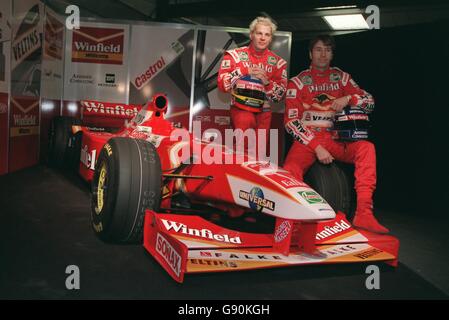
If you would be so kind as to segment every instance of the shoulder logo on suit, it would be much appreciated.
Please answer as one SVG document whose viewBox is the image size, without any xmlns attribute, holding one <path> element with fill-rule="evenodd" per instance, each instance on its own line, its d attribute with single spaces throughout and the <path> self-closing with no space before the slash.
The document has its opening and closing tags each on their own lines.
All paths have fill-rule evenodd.
<svg viewBox="0 0 449 320">
<path fill-rule="evenodd" d="M 331 82 L 337 82 L 341 79 L 341 75 L 338 73 L 331 73 L 329 77 Z"/>
<path fill-rule="evenodd" d="M 239 52 L 239 57 L 241 61 L 249 61 L 248 53 L 243 51 L 241 52 Z"/>
<path fill-rule="evenodd" d="M 230 60 L 223 60 L 221 66 L 222 69 L 229 69 L 231 65 Z"/>
<path fill-rule="evenodd" d="M 302 77 L 301 78 L 301 82 L 305 85 L 312 85 L 313 83 L 312 77 L 310 75 L 306 75 Z"/>
<path fill-rule="evenodd" d="M 286 98 L 290 99 L 291 98 L 296 98 L 297 90 L 298 89 L 288 89 L 286 94 Z"/>
<path fill-rule="evenodd" d="M 275 57 L 271 56 L 269 56 L 268 59 L 268 64 L 273 65 L 273 66 L 277 64 L 277 59 Z"/>
</svg>

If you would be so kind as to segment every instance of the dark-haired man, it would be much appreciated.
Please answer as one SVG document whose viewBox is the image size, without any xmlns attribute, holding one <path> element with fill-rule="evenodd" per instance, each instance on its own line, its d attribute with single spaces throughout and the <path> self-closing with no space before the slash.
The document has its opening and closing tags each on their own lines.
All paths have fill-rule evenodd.
<svg viewBox="0 0 449 320">
<path fill-rule="evenodd" d="M 376 160 L 375 147 L 371 142 L 364 140 L 349 142 L 336 141 L 332 131 L 334 115 L 348 105 L 352 107 L 357 107 L 368 113 L 372 112 L 374 105 L 373 96 L 359 87 L 349 74 L 335 67 L 330 67 L 335 47 L 335 42 L 331 36 L 319 36 L 310 41 L 309 54 L 311 61 L 310 68 L 300 73 L 289 81 L 286 96 L 285 127 L 295 140 L 285 160 L 284 168 L 290 171 L 299 179 L 303 180 L 303 175 L 317 159 L 324 164 L 329 164 L 335 159 L 355 165 L 355 187 L 357 194 L 357 207 L 353 225 L 362 229 L 378 233 L 389 233 L 388 229 L 382 226 L 373 215 L 373 202 L 372 198 L 376 183 Z"/>
</svg>

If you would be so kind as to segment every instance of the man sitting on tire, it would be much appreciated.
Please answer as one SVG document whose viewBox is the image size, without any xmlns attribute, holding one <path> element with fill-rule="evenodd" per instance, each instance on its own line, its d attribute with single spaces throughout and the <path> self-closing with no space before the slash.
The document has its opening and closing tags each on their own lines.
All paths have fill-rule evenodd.
<svg viewBox="0 0 449 320">
<path fill-rule="evenodd" d="M 311 61 L 311 67 L 289 80 L 286 97 L 286 109 L 284 117 L 285 127 L 295 140 L 285 160 L 284 167 L 301 180 L 305 171 L 318 159 L 322 164 L 329 164 L 335 159 L 345 162 L 355 164 L 355 187 L 357 194 L 357 210 L 352 224 L 356 227 L 378 233 L 389 233 L 388 229 L 379 224 L 373 214 L 373 202 L 372 197 L 376 184 L 376 162 L 375 147 L 371 142 L 363 140 L 347 142 L 335 141 L 335 135 L 332 130 L 335 113 L 341 111 L 348 105 L 354 108 L 359 108 L 369 114 L 374 108 L 374 101 L 372 96 L 358 86 L 348 73 L 330 66 L 336 44 L 331 36 L 319 36 L 310 41 L 309 54 Z"/>
</svg>

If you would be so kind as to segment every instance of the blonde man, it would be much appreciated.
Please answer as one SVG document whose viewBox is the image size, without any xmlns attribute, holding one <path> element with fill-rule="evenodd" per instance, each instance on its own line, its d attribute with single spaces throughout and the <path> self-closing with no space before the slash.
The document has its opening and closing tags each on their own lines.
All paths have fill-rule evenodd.
<svg viewBox="0 0 449 320">
<path fill-rule="evenodd" d="M 250 23 L 250 45 L 226 51 L 222 60 L 218 76 L 218 86 L 221 91 L 232 94 L 230 113 L 233 127 L 244 131 L 248 129 L 264 129 L 268 131 L 271 125 L 271 111 L 270 102 L 278 102 L 283 100 L 287 85 L 287 65 L 286 61 L 268 49 L 273 39 L 273 35 L 277 28 L 273 21 L 266 17 L 258 17 Z M 244 141 L 237 141 L 238 144 Z"/>
</svg>

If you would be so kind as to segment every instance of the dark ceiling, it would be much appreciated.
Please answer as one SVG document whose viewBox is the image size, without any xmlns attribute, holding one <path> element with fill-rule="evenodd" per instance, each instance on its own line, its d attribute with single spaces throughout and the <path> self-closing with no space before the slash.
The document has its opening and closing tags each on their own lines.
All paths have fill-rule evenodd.
<svg viewBox="0 0 449 320">
<path fill-rule="evenodd" d="M 280 30 L 293 32 L 293 40 L 298 40 L 308 38 L 315 34 L 322 33 L 341 34 L 351 32 L 358 32 L 362 30 L 331 30 L 327 23 L 321 17 L 327 15 L 362 13 L 365 17 L 369 16 L 364 11 L 367 6 L 374 4 L 380 8 L 380 28 L 388 28 L 447 20 L 449 21 L 449 5 L 448 1 L 425 0 L 414 1 L 412 6 L 409 1 L 357 1 L 359 2 L 341 0 L 337 1 L 321 1 L 299 0 L 254 1 L 232 0 L 223 1 L 207 0 L 45 0 L 44 2 L 59 13 L 64 15 L 66 6 L 73 4 L 79 6 L 82 17 L 93 17 L 120 20 L 131 20 L 169 22 L 247 28 L 251 20 L 258 15 L 268 15 L 277 21 Z"/>
</svg>

